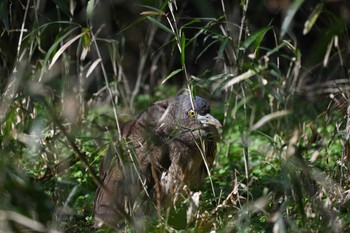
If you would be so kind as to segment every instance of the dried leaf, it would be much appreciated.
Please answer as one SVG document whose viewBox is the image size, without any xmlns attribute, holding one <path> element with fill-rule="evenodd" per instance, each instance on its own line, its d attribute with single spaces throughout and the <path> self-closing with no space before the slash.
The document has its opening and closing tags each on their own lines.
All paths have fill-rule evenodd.
<svg viewBox="0 0 350 233">
<path fill-rule="evenodd" d="M 252 70 L 249 70 L 244 73 L 230 80 L 224 87 L 225 89 L 234 85 L 238 83 L 251 77 L 256 74 L 256 72 Z"/>
<path fill-rule="evenodd" d="M 92 64 L 87 72 L 86 77 L 87 78 L 88 78 L 95 68 L 101 61 L 101 58 L 99 58 L 95 60 Z"/>
<path fill-rule="evenodd" d="M 86 33 L 84 32 L 83 32 L 78 35 L 74 37 L 64 44 L 56 53 L 52 59 L 52 60 L 49 66 L 49 69 L 53 68 L 52 67 L 64 51 L 73 43 L 83 35 Z"/>
<path fill-rule="evenodd" d="M 285 116 L 291 114 L 291 111 L 287 110 L 283 110 L 275 112 L 274 112 L 264 116 L 256 123 L 250 128 L 250 131 L 253 131 L 261 127 L 266 123 L 269 121 L 273 120 L 273 119 Z"/>
</svg>

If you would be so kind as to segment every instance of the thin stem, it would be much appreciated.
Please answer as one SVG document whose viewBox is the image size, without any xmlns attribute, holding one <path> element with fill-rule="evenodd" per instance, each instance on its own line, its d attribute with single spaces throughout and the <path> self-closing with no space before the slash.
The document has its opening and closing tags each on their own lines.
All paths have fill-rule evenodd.
<svg viewBox="0 0 350 233">
<path fill-rule="evenodd" d="M 19 55 L 21 47 L 23 36 L 23 35 L 26 30 L 24 29 L 26 20 L 28 13 L 30 2 L 30 0 L 27 0 L 27 2 L 24 15 L 21 27 L 19 41 L 18 40 L 17 52 L 17 56 L 18 62 L 22 56 Z"/>
<path fill-rule="evenodd" d="M 101 66 L 102 73 L 105 80 L 106 86 L 107 89 L 111 99 L 114 116 L 116 122 L 118 133 L 118 137 L 119 141 L 122 139 L 120 126 L 119 123 L 118 116 L 116 108 L 116 104 L 114 100 L 112 91 L 109 85 L 109 82 L 107 77 L 107 73 L 105 69 L 104 64 L 103 62 L 100 62 Z M 96 52 L 98 56 L 101 60 L 103 60 L 98 46 L 96 41 L 95 34 L 91 31 L 90 30 L 91 34 L 92 42 L 93 42 L 96 49 Z"/>
</svg>

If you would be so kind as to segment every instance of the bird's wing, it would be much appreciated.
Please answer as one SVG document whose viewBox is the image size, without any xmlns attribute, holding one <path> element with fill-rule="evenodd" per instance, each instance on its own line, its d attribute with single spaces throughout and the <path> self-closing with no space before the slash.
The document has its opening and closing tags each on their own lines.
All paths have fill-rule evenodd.
<svg viewBox="0 0 350 233">
<path fill-rule="evenodd" d="M 98 188 L 95 195 L 95 227 L 105 223 L 112 225 L 120 219 L 123 212 L 123 205 L 126 200 L 132 202 L 138 197 L 130 197 L 133 195 L 140 194 L 140 191 L 135 191 L 139 187 L 138 183 L 144 183 L 143 179 L 151 180 L 152 176 L 149 170 L 151 162 L 158 164 L 164 160 L 164 156 L 163 149 L 156 144 L 159 143 L 160 134 L 164 134 L 162 126 L 160 127 L 159 121 L 166 112 L 170 103 L 169 99 L 156 102 L 144 112 L 123 127 L 122 135 L 126 140 L 126 144 L 120 145 L 117 155 L 106 155 L 103 160 L 100 167 L 100 176 L 103 186 Z M 138 173 L 140 169 L 142 174 Z M 150 159 L 150 154 L 153 155 Z M 147 184 L 151 186 L 154 184 Z"/>
<path fill-rule="evenodd" d="M 122 179 L 121 175 L 123 175 L 119 172 L 119 166 L 116 159 L 113 159 L 110 155 L 106 155 L 103 160 L 100 167 L 100 177 L 104 187 L 99 187 L 96 192 L 95 197 L 94 210 L 95 208 L 95 220 L 94 227 L 100 227 L 104 223 L 110 224 L 118 218 L 118 214 L 114 207 L 118 206 L 118 201 L 115 197 L 116 192 L 118 192 L 117 188 Z"/>
</svg>

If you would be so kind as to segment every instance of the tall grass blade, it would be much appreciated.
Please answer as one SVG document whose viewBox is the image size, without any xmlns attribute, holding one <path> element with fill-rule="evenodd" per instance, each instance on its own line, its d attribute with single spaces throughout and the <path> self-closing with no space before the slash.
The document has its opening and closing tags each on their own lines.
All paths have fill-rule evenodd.
<svg viewBox="0 0 350 233">
<path fill-rule="evenodd" d="M 283 38 L 288 30 L 293 19 L 296 13 L 304 1 L 305 0 L 295 0 L 290 6 L 287 12 L 286 16 L 283 21 L 280 36 L 280 38 Z"/>
</svg>

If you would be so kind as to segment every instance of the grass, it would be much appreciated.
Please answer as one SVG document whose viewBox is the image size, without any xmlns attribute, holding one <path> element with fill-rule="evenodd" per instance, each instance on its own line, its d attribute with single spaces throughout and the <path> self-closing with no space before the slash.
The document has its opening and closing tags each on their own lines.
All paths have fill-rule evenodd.
<svg viewBox="0 0 350 233">
<path fill-rule="evenodd" d="M 286 7 L 284 16 L 265 5 L 248 0 L 232 3 L 221 1 L 215 5 L 208 1 L 202 4 L 197 1 L 141 1 L 141 5 L 130 3 L 106 3 L 90 0 L 87 4 L 77 1 L 34 2 L 28 1 L 5 1 L 0 4 L 1 25 L 0 46 L 0 86 L 1 90 L 0 109 L 0 231 L 21 232 L 25 229 L 38 232 L 92 232 L 94 192 L 99 184 L 98 170 L 101 159 L 118 143 L 123 125 L 157 100 L 173 96 L 184 91 L 210 99 L 213 115 L 223 123 L 213 170 L 200 189 L 190 193 L 163 219 L 155 214 L 146 217 L 142 227 L 149 232 L 344 232 L 349 230 L 349 118 L 348 113 L 349 61 L 348 13 L 338 14 L 340 8 L 326 2 L 312 3 L 297 1 Z M 126 232 L 138 231 L 134 225 L 124 224 L 121 230 Z M 112 232 L 105 227 L 97 232 Z"/>
</svg>

